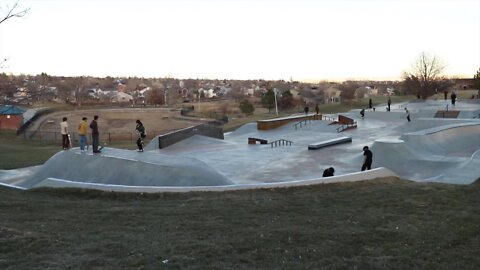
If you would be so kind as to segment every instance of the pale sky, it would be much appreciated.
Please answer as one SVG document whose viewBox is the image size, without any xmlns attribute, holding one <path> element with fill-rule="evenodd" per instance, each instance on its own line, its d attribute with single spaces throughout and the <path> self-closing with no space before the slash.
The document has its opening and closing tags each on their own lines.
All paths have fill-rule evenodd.
<svg viewBox="0 0 480 270">
<path fill-rule="evenodd" d="M 7 65 L 0 72 L 19 74 L 38 74 L 45 71 L 48 75 L 69 76 L 125 76 L 222 79 L 313 80 L 373 79 L 399 79 L 403 71 L 408 70 L 422 51 L 440 57 L 447 66 L 445 74 L 451 76 L 472 77 L 480 67 L 480 0 L 382 0 L 203 0 L 20 0 L 21 7 L 30 7 L 29 13 L 24 18 L 13 18 L 0 25 L 0 59 L 8 59 Z M 0 0 L 0 5 L 4 6 L 13 0 Z"/>
</svg>

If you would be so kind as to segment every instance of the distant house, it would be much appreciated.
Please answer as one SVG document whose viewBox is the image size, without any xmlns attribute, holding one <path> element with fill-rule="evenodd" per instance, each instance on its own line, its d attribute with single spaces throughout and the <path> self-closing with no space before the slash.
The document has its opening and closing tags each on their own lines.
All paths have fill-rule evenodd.
<svg viewBox="0 0 480 270">
<path fill-rule="evenodd" d="M 0 130 L 3 129 L 16 130 L 22 125 L 23 121 L 23 113 L 26 111 L 18 107 L 9 105 L 3 106 L 0 105 Z"/>
<path fill-rule="evenodd" d="M 302 100 L 302 96 L 301 96 L 299 91 L 295 89 L 290 89 L 290 93 L 292 94 L 293 99 L 298 101 L 301 100 Z"/>
<path fill-rule="evenodd" d="M 125 93 L 116 91 L 112 91 L 110 94 L 110 101 L 115 103 L 116 102 L 120 103 L 125 102 L 130 102 L 133 100 L 133 96 Z"/>
<path fill-rule="evenodd" d="M 364 86 L 357 88 L 355 91 L 355 96 L 358 98 L 366 98 L 379 95 L 378 94 L 378 89 L 374 87 L 373 88 L 369 86 Z"/>
<path fill-rule="evenodd" d="M 327 88 L 329 89 L 324 90 L 324 100 L 326 104 L 331 103 L 340 103 L 341 101 L 341 91 L 338 89 L 333 87 Z"/>
</svg>

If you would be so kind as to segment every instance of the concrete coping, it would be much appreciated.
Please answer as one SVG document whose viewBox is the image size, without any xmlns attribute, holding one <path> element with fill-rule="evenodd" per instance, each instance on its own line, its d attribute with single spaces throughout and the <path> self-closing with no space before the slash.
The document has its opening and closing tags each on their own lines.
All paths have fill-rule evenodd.
<svg viewBox="0 0 480 270">
<path fill-rule="evenodd" d="M 308 115 L 303 114 L 301 115 L 296 115 L 283 117 L 277 118 L 267 119 L 261 120 L 257 120 L 257 122 L 272 122 L 285 120 L 300 119 L 298 118 L 312 117 L 316 115 L 317 114 L 306 114 Z"/>
<path fill-rule="evenodd" d="M 444 131 L 449 129 L 462 128 L 460 127 L 473 126 L 480 125 L 480 123 L 455 123 L 457 124 L 452 124 L 426 129 L 414 132 L 407 133 L 404 135 L 428 135 Z"/>
</svg>

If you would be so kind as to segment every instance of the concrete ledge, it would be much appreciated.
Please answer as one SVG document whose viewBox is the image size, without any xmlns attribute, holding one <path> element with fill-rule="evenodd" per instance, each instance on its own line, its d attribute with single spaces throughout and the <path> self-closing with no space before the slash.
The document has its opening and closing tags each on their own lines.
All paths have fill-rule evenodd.
<svg viewBox="0 0 480 270">
<path fill-rule="evenodd" d="M 238 185 L 216 186 L 196 186 L 174 187 L 133 186 L 100 184 L 96 183 L 77 182 L 59 179 L 51 178 L 44 179 L 38 187 L 67 188 L 80 188 L 119 192 L 142 192 L 149 193 L 172 192 L 184 192 L 217 191 L 215 192 L 242 190 L 269 188 L 286 188 L 300 186 L 305 186 L 332 183 L 341 182 L 351 182 L 368 180 L 372 180 L 377 178 L 392 177 L 399 177 L 394 173 L 385 167 L 381 167 L 367 171 L 323 178 L 283 182 Z"/>
<path fill-rule="evenodd" d="M 329 146 L 345 143 L 352 142 L 352 139 L 353 138 L 344 136 L 344 137 L 335 138 L 333 139 L 315 143 L 308 145 L 308 150 L 315 150 L 323 148 Z"/>
<path fill-rule="evenodd" d="M 268 140 L 256 138 L 249 137 L 248 140 L 248 144 L 256 144 L 256 142 L 259 142 L 261 144 L 268 144 Z"/>
<path fill-rule="evenodd" d="M 277 118 L 262 120 L 258 120 L 257 123 L 257 129 L 260 130 L 269 130 L 274 129 L 294 121 L 309 120 L 320 120 L 322 119 L 322 115 L 318 114 L 310 114 L 306 115 L 302 114 L 304 115 L 297 115 L 285 117 Z"/>
</svg>

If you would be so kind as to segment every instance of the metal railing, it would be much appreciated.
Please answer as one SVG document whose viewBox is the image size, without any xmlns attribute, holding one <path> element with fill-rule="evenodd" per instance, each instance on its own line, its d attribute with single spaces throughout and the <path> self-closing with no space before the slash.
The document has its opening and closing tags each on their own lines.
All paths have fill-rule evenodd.
<svg viewBox="0 0 480 270">
<path fill-rule="evenodd" d="M 305 125 L 307 124 L 307 121 L 310 122 L 313 120 L 309 118 L 307 119 L 305 119 L 301 121 L 294 124 L 295 130 L 297 130 L 298 126 L 301 127 L 302 127 L 302 124 Z"/>
<path fill-rule="evenodd" d="M 46 141 L 61 142 L 62 138 L 62 134 L 60 132 L 46 131 L 42 131 L 22 131 L 18 136 L 26 140 L 37 140 Z M 137 132 L 100 132 L 99 136 L 100 142 L 108 142 L 133 141 L 137 140 L 138 136 Z M 148 131 L 147 134 L 146 140 L 151 139 L 158 135 L 173 131 L 164 131 L 160 132 L 154 131 Z M 71 141 L 74 145 L 79 142 L 79 137 L 78 133 L 71 132 L 73 133 L 69 133 Z M 91 141 L 91 134 L 87 134 L 87 140 Z"/>
<path fill-rule="evenodd" d="M 335 118 L 328 116 L 323 116 L 322 119 L 326 121 L 336 122 L 337 120 Z"/>
<path fill-rule="evenodd" d="M 270 141 L 271 148 L 273 148 L 275 144 L 275 147 L 279 146 L 286 145 L 290 146 L 294 143 L 293 142 L 285 139 L 278 139 L 278 140 L 271 142 Z"/>
<path fill-rule="evenodd" d="M 336 129 L 337 133 L 338 133 L 350 128 L 357 127 L 357 122 L 353 122 L 352 124 L 345 124 L 341 126 Z"/>
</svg>

